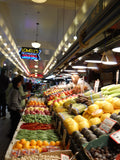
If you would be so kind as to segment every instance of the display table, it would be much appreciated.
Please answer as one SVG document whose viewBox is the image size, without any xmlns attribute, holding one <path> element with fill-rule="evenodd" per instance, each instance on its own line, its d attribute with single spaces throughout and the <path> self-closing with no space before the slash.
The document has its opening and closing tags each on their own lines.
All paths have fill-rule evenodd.
<svg viewBox="0 0 120 160">
<path fill-rule="evenodd" d="M 19 130 L 21 125 L 22 125 L 23 121 L 21 119 L 20 121 L 15 132 L 13 137 L 10 143 L 6 153 L 5 156 L 5 160 L 10 160 L 11 158 L 11 153 L 14 143 L 15 145 L 16 140 L 17 139 L 15 139 Z"/>
</svg>

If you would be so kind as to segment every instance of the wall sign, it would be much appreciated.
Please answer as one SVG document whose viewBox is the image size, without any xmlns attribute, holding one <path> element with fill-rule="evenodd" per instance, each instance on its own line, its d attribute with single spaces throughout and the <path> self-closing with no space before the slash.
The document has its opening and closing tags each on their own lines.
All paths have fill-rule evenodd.
<svg viewBox="0 0 120 160">
<path fill-rule="evenodd" d="M 22 59 L 26 59 L 35 60 L 40 60 L 40 56 L 41 50 L 37 48 L 38 49 L 34 48 L 22 47 L 19 52 L 20 55 Z"/>
</svg>

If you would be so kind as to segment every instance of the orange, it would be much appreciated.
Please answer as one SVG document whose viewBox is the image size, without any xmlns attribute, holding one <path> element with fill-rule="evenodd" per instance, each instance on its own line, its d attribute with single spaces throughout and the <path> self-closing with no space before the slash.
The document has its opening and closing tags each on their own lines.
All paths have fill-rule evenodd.
<svg viewBox="0 0 120 160">
<path fill-rule="evenodd" d="M 56 143 L 53 141 L 52 142 L 51 140 L 50 145 L 55 146 Z"/>
<path fill-rule="evenodd" d="M 31 140 L 30 143 L 31 146 L 36 146 L 36 142 L 37 143 L 35 140 Z"/>
<path fill-rule="evenodd" d="M 20 142 L 20 143 L 24 145 L 26 142 L 26 140 L 25 139 L 21 139 Z"/>
<path fill-rule="evenodd" d="M 43 142 L 40 140 L 38 140 L 37 143 L 38 146 L 42 146 Z"/>
<path fill-rule="evenodd" d="M 30 146 L 31 149 L 36 149 L 36 146 L 32 145 L 34 146 Z"/>
<path fill-rule="evenodd" d="M 26 142 L 23 146 L 23 148 L 28 149 L 30 148 L 30 143 L 31 142 L 27 141 Z"/>
<path fill-rule="evenodd" d="M 17 150 L 18 149 L 22 149 L 22 144 L 18 143 L 16 145 Z"/>
<path fill-rule="evenodd" d="M 47 141 L 43 141 L 43 145 L 46 146 L 50 145 L 49 144 Z"/>
<path fill-rule="evenodd" d="M 38 150 L 41 154 L 42 151 L 42 148 L 40 147 L 39 146 Z"/>
<path fill-rule="evenodd" d="M 59 146 L 61 145 L 61 142 L 60 141 L 56 141 L 56 144 L 54 145 Z"/>
</svg>

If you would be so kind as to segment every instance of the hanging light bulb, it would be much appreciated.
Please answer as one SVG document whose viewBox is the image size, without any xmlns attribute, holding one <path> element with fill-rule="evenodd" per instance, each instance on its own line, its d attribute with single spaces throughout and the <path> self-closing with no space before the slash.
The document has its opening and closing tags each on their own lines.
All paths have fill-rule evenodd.
<svg viewBox="0 0 120 160">
<path fill-rule="evenodd" d="M 38 3 L 44 3 L 48 0 L 32 0 L 33 2 Z"/>
<path fill-rule="evenodd" d="M 38 41 L 37 43 L 38 35 L 38 27 L 39 23 L 36 23 L 36 41 L 32 42 L 31 44 L 33 48 L 40 48 L 41 45 Z"/>
<path fill-rule="evenodd" d="M 75 41 L 76 39 L 77 41 L 77 36 L 76 35 L 73 37 Z"/>
</svg>

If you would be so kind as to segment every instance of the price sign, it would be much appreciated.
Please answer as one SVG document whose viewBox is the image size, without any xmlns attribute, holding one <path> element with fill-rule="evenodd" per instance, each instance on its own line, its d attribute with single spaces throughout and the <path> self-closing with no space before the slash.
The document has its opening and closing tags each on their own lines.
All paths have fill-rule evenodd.
<svg viewBox="0 0 120 160">
<path fill-rule="evenodd" d="M 68 155 L 61 154 L 61 160 L 70 160 L 70 159 Z"/>
<path fill-rule="evenodd" d="M 116 123 L 116 121 L 110 118 L 106 118 L 101 124 L 99 128 L 102 130 L 103 130 L 107 133 L 109 133 L 112 128 Z"/>
<path fill-rule="evenodd" d="M 119 130 L 115 132 L 110 135 L 110 136 L 116 143 L 120 144 L 120 130 Z"/>
<path fill-rule="evenodd" d="M 100 80 L 98 78 L 95 82 L 94 87 L 94 92 L 97 93 L 98 91 Z"/>
</svg>

